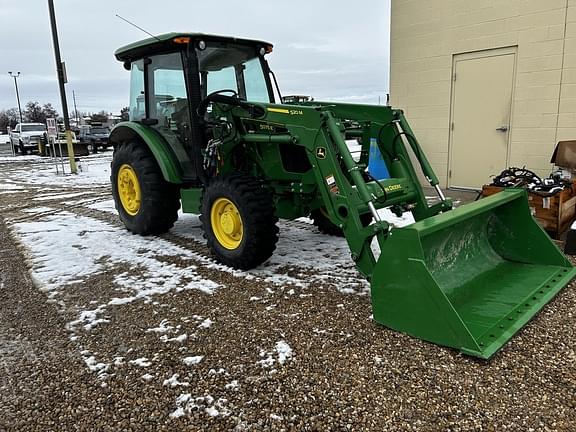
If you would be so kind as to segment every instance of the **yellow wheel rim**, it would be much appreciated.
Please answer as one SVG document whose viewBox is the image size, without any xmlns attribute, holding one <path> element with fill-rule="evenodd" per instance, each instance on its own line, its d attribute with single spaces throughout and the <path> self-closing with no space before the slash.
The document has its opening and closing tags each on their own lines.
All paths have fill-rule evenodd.
<svg viewBox="0 0 576 432">
<path fill-rule="evenodd" d="M 141 204 L 141 190 L 136 173 L 130 165 L 124 164 L 119 169 L 117 177 L 117 185 L 118 192 L 123 209 L 130 215 L 134 216 L 139 212 Z"/>
<path fill-rule="evenodd" d="M 241 216 L 237 207 L 233 202 L 226 198 L 218 198 L 212 205 L 210 216 L 211 226 L 215 236 L 219 243 L 225 248 L 231 250 L 238 248 L 243 238 L 243 225 Z"/>
</svg>

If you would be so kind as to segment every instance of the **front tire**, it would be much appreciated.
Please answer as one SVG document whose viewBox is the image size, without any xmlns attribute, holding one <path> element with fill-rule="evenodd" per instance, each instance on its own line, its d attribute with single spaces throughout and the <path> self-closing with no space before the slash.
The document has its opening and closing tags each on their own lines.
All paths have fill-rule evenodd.
<svg viewBox="0 0 576 432">
<path fill-rule="evenodd" d="M 271 193 L 256 178 L 240 173 L 233 173 L 217 177 L 204 188 L 202 199 L 202 213 L 200 217 L 208 247 L 220 262 L 231 267 L 245 270 L 253 268 L 263 263 L 273 254 L 278 238 L 277 218 Z"/>
<path fill-rule="evenodd" d="M 119 146 L 115 151 L 111 165 L 111 176 L 112 190 L 116 208 L 122 221 L 128 230 L 134 233 L 142 235 L 159 234 L 166 232 L 173 226 L 178 217 L 178 211 L 180 207 L 179 192 L 176 186 L 165 181 L 156 160 L 147 147 L 143 144 L 133 142 Z"/>
<path fill-rule="evenodd" d="M 27 150 L 25 148 L 23 143 L 21 142 L 19 142 L 19 148 L 22 155 L 26 155 L 27 154 Z"/>
</svg>

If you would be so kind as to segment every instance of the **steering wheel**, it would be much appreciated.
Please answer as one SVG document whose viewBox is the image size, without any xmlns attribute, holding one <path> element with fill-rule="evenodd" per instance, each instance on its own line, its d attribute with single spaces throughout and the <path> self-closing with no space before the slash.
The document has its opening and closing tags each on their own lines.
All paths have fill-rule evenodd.
<svg viewBox="0 0 576 432">
<path fill-rule="evenodd" d="M 249 112 L 252 117 L 261 118 L 265 116 L 266 112 L 262 106 L 247 102 L 243 99 L 241 99 L 236 91 L 231 89 L 223 89 L 211 93 L 202 100 L 198 106 L 197 111 L 198 116 L 203 117 L 205 114 L 210 103 L 220 103 L 240 107 Z M 232 96 L 228 96 L 221 93 L 232 93 Z"/>
<path fill-rule="evenodd" d="M 232 89 L 223 89 L 212 92 L 206 97 L 217 94 L 230 93 L 232 94 L 232 97 L 240 98 L 236 90 Z"/>
<path fill-rule="evenodd" d="M 209 94 L 202 100 L 198 106 L 197 110 L 197 114 L 202 118 L 206 112 L 209 105 L 214 102 L 219 103 L 223 103 L 233 105 L 237 105 L 236 102 L 240 98 L 236 90 L 230 89 L 222 89 L 213 92 Z M 229 93 L 232 95 L 228 96 L 223 93 Z"/>
</svg>

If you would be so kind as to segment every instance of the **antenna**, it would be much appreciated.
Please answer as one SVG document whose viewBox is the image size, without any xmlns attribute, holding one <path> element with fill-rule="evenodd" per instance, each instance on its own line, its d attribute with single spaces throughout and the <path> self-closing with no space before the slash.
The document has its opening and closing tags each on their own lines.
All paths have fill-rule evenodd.
<svg viewBox="0 0 576 432">
<path fill-rule="evenodd" d="M 161 39 L 160 39 L 151 33 L 142 28 L 128 20 L 117 14 L 115 14 L 115 16 L 121 19 L 129 24 L 133 26 L 152 37 L 159 41 L 161 41 Z"/>
</svg>

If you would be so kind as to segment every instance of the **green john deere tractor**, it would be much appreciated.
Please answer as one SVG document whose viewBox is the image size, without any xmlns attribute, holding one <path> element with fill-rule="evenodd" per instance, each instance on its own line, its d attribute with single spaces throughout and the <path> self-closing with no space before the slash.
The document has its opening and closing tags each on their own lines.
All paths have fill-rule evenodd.
<svg viewBox="0 0 576 432">
<path fill-rule="evenodd" d="M 277 218 L 291 219 L 311 215 L 321 230 L 346 236 L 357 271 L 370 281 L 374 319 L 381 324 L 425 340 L 456 348 L 470 355 L 488 359 L 576 275 L 574 268 L 531 217 L 525 191 L 511 190 L 455 209 L 439 188 L 437 178 L 401 110 L 392 107 L 319 102 L 296 98 L 282 100 L 278 85 L 265 57 L 273 48 L 268 42 L 191 33 L 169 33 L 131 44 L 116 51 L 115 55 L 131 73 L 130 121 L 118 124 L 109 137 L 115 149 L 111 176 L 114 199 L 122 221 L 131 232 L 144 235 L 165 233 L 175 223 L 181 205 L 184 212 L 200 214 L 207 246 L 221 263 L 244 270 L 260 265 L 272 255 L 278 238 Z M 376 143 L 392 178 L 376 181 L 367 170 L 370 146 Z M 397 215 L 410 210 L 417 222 L 401 229 L 383 221 L 377 211 L 388 207 Z M 428 206 L 410 155 L 440 198 L 437 204 Z M 360 157 L 354 159 L 345 141 L 354 139 L 361 143 Z M 370 244 L 375 237 L 381 249 L 380 257 L 375 256 Z"/>
</svg>

